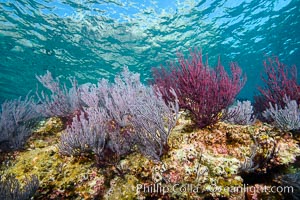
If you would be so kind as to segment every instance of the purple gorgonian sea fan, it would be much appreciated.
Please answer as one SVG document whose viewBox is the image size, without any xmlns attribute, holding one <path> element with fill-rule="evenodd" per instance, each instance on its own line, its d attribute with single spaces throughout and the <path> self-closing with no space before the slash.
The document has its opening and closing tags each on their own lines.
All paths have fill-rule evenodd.
<svg viewBox="0 0 300 200">
<path fill-rule="evenodd" d="M 167 68 L 153 68 L 153 84 L 157 91 L 161 92 L 162 96 L 167 102 L 173 99 L 169 89 L 173 87 L 179 101 L 179 107 L 190 112 L 193 122 L 194 120 L 195 125 L 201 128 L 214 124 L 220 120 L 228 117 L 229 113 L 224 111 L 233 103 L 236 96 L 245 84 L 246 76 L 242 74 L 241 68 L 237 64 L 232 62 L 230 65 L 231 73 L 231 77 L 226 71 L 219 61 L 217 66 L 214 68 L 209 67 L 208 62 L 204 63 L 202 59 L 202 52 L 195 50 L 190 52 L 190 57 L 186 59 L 182 54 L 178 53 L 178 62 L 172 62 L 168 64 Z"/>
<path fill-rule="evenodd" d="M 14 174 L 8 174 L 4 175 L 1 171 L 0 176 L 0 199 L 3 200 L 18 200 L 31 199 L 39 188 L 39 181 L 37 176 L 35 175 L 34 175 L 29 178 L 28 176 L 22 183 L 23 184 L 20 183 Z"/>
<path fill-rule="evenodd" d="M 133 127 L 134 132 L 133 134 L 135 143 L 142 153 L 154 159 L 158 160 L 168 149 L 168 140 L 171 130 L 175 126 L 178 116 L 179 109 L 177 96 L 172 88 L 170 92 L 174 97 L 174 101 L 167 103 L 163 100 L 162 95 L 154 91 L 153 87 L 146 86 L 141 83 L 139 75 L 131 72 L 126 67 L 121 75 L 116 77 L 115 82 L 112 88 L 111 97 L 112 102 L 108 103 L 109 110 L 114 111 L 113 113 L 121 113 L 121 115 L 114 117 L 119 125 L 125 127 L 128 125 Z M 117 112 L 121 110 L 121 112 Z"/>
<path fill-rule="evenodd" d="M 39 117 L 39 114 L 35 110 L 35 104 L 32 98 L 28 94 L 24 100 L 20 98 L 15 100 L 6 101 L 1 105 L 0 118 L 0 151 L 9 151 L 22 148 L 24 145 L 27 139 L 31 134 L 31 130 Z"/>
<path fill-rule="evenodd" d="M 99 81 L 98 85 L 87 85 L 81 88 L 82 96 L 82 100 L 86 106 L 83 113 L 79 116 L 74 117 L 71 126 L 67 128 L 61 142 L 60 147 L 61 152 L 66 155 L 77 155 L 89 152 L 95 153 L 100 161 L 106 161 L 113 158 L 119 159 L 137 149 L 143 154 L 155 160 L 159 160 L 162 155 L 168 150 L 168 140 L 171 130 L 175 126 L 178 115 L 178 101 L 175 92 L 173 91 L 175 101 L 166 104 L 161 95 L 154 92 L 153 88 L 143 85 L 140 81 L 139 74 L 133 73 L 126 68 L 124 68 L 123 72 L 115 78 L 115 82 L 111 84 L 105 79 Z"/>
<path fill-rule="evenodd" d="M 73 117 L 74 113 L 80 112 L 82 110 L 82 106 L 80 94 L 80 90 L 77 82 L 75 78 L 70 78 L 71 88 L 67 88 L 66 84 L 61 84 L 59 78 L 54 79 L 51 72 L 47 71 L 46 75 L 35 76 L 41 84 L 50 91 L 50 95 L 48 95 L 42 91 L 40 94 L 37 91 L 37 95 L 40 104 L 37 107 L 37 111 L 42 113 L 46 117 L 51 117 L 55 116 L 62 117 Z"/>
<path fill-rule="evenodd" d="M 146 86 L 141 83 L 139 74 L 130 72 L 128 68 L 124 68 L 123 72 L 115 78 L 115 82 L 111 85 L 109 93 L 105 93 L 104 104 L 113 121 L 117 126 L 115 127 L 121 127 L 121 133 L 122 137 L 126 137 L 126 143 L 130 146 L 137 146 L 137 147 L 141 153 L 153 159 L 158 160 L 168 150 L 168 139 L 171 131 L 177 122 L 179 108 L 176 94 L 173 91 L 174 101 L 170 102 L 167 105 L 160 94 L 155 93 L 152 87 Z M 115 144 L 118 144 L 121 140 L 119 134 L 112 134 L 111 137 Z M 117 149 L 121 147 L 116 147 Z"/>
<path fill-rule="evenodd" d="M 233 113 L 233 115 L 224 120 L 225 122 L 233 124 L 244 125 L 251 125 L 255 122 L 256 118 L 254 114 L 253 106 L 252 106 L 250 101 L 246 100 L 248 101 L 238 101 L 235 103 L 237 104 L 230 107 L 229 107 L 228 111 L 229 113 Z"/>
<path fill-rule="evenodd" d="M 283 99 L 284 104 L 286 105 L 282 108 L 280 105 L 276 104 L 273 105 L 273 104 L 269 102 L 269 108 L 265 110 L 262 114 L 262 116 L 266 118 L 266 120 L 271 122 L 273 123 L 275 127 L 279 128 L 285 131 L 295 131 L 299 132 L 300 128 L 300 110 L 299 105 L 296 100 L 292 100 L 288 97 L 286 95 Z"/>
<path fill-rule="evenodd" d="M 78 116 L 74 116 L 71 126 L 67 127 L 64 133 L 61 137 L 61 140 L 59 146 L 60 152 L 64 155 L 68 155 L 77 156 L 91 153 L 95 154 L 100 157 L 104 149 L 107 138 L 106 124 L 108 120 L 108 117 L 103 109 L 99 108 L 94 108 L 92 107 L 87 109 Z"/>
</svg>

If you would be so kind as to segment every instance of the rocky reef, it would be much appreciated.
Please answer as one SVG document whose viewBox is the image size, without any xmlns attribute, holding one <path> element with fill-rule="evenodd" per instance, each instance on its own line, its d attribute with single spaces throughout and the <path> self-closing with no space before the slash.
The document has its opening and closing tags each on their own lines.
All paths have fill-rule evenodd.
<svg viewBox="0 0 300 200">
<path fill-rule="evenodd" d="M 39 187 L 33 199 L 221 199 L 263 199 L 267 196 L 271 199 L 282 199 L 286 196 L 285 191 L 279 191 L 273 192 L 272 187 L 281 185 L 281 177 L 286 174 L 298 172 L 300 151 L 299 144 L 299 137 L 294 136 L 289 132 L 284 132 L 269 125 L 258 122 L 253 125 L 233 125 L 221 122 L 207 128 L 199 129 L 194 128 L 192 122 L 185 114 L 182 114 L 170 136 L 168 153 L 163 156 L 160 162 L 152 160 L 138 153 L 133 153 L 120 160 L 116 166 L 96 166 L 93 156 L 68 157 L 60 155 L 57 147 L 60 136 L 64 128 L 63 122 L 58 118 L 51 118 L 41 123 L 28 141 L 25 150 L 17 151 L 3 155 L 1 168 L 3 177 L 13 173 L 21 183 L 28 177 L 35 175 L 39 181 Z"/>
</svg>

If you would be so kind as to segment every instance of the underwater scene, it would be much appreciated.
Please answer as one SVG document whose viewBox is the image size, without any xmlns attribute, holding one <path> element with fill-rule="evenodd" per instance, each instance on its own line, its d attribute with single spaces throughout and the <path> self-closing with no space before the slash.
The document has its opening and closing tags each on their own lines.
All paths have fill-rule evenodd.
<svg viewBox="0 0 300 200">
<path fill-rule="evenodd" d="M 300 86 L 298 77 L 300 62 L 300 0 L 290 0 L 128 0 L 0 0 L 0 200 L 62 200 L 66 199 L 77 200 L 109 199 L 142 200 L 152 199 L 167 200 L 177 199 L 206 200 L 299 200 L 300 195 Z"/>
</svg>

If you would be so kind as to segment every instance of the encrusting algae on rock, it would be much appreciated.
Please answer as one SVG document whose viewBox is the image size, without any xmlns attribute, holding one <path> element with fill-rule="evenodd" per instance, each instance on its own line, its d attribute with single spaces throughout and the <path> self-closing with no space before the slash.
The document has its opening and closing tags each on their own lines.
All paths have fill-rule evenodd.
<svg viewBox="0 0 300 200">
<path fill-rule="evenodd" d="M 149 198 L 158 199 L 203 199 L 207 197 L 215 199 L 222 197 L 229 199 L 245 199 L 245 192 L 247 197 L 255 200 L 254 196 L 267 194 L 254 194 L 236 189 L 250 186 L 252 185 L 245 182 L 248 174 L 263 176 L 279 169 L 286 170 L 290 164 L 295 162 L 300 153 L 299 142 L 288 133 L 281 132 L 270 126 L 259 123 L 250 126 L 232 125 L 220 122 L 208 129 L 197 129 L 187 128 L 191 123 L 181 116 L 169 139 L 170 148 L 167 154 L 162 157 L 161 161 L 153 161 L 138 153 L 133 153 L 125 157 L 115 166 L 97 167 L 92 157 L 81 157 L 77 158 L 61 156 L 57 146 L 63 125 L 58 118 L 52 118 L 45 122 L 44 126 L 35 131 L 28 143 L 27 149 L 17 153 L 15 159 L 8 162 L 8 166 L 4 170 L 4 174 L 15 174 L 18 179 L 22 181 L 26 177 L 33 175 L 38 177 L 40 185 L 34 199 L 145 199 Z M 276 182 L 269 179 L 267 183 L 257 179 L 257 184 L 253 184 L 254 188 L 269 187 Z M 122 171 L 123 175 L 119 174 L 115 167 Z M 278 192 L 275 197 L 283 197 Z"/>
<path fill-rule="evenodd" d="M 99 174 L 97 168 L 93 166 L 93 162 L 89 159 L 78 159 L 59 156 L 57 145 L 60 133 L 55 133 L 55 130 L 60 130 L 63 128 L 58 126 L 63 124 L 57 119 L 50 118 L 45 124 L 45 126 L 35 131 L 31 139 L 29 140 L 28 149 L 19 153 L 15 160 L 11 161 L 10 166 L 4 172 L 7 174 L 14 174 L 20 181 L 32 175 L 36 175 L 40 182 L 40 187 L 34 199 L 53 199 L 62 198 L 81 199 L 83 198 L 90 199 L 102 192 L 104 180 L 103 175 Z M 54 125 L 51 127 L 51 122 Z"/>
</svg>

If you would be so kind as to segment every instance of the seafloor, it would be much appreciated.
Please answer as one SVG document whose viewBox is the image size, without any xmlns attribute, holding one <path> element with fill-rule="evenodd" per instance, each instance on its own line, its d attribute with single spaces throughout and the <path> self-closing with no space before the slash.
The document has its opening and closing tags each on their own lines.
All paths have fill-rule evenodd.
<svg viewBox="0 0 300 200">
<path fill-rule="evenodd" d="M 46 121 L 42 121 L 29 140 L 24 150 L 1 155 L 2 168 L 3 174 L 14 174 L 20 182 L 33 175 L 37 176 L 39 180 L 39 187 L 33 199 L 229 199 L 233 200 L 254 199 L 287 199 L 294 195 L 282 190 L 283 186 L 281 180 L 284 174 L 299 172 L 299 133 L 297 137 L 288 132 L 283 132 L 269 125 L 257 122 L 253 125 L 233 125 L 220 122 L 212 127 L 201 129 L 194 129 L 187 114 L 182 113 L 170 137 L 169 142 L 170 149 L 160 162 L 155 162 L 137 153 L 131 154 L 123 159 L 115 166 L 97 166 L 93 157 L 66 157 L 59 154 L 58 145 L 60 136 L 63 131 L 63 122 L 58 118 L 51 118 Z"/>
</svg>

